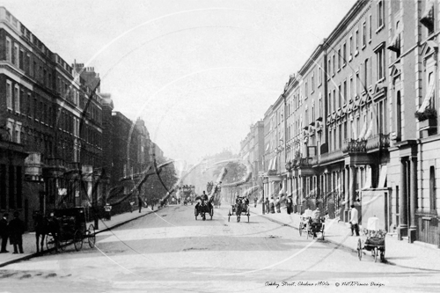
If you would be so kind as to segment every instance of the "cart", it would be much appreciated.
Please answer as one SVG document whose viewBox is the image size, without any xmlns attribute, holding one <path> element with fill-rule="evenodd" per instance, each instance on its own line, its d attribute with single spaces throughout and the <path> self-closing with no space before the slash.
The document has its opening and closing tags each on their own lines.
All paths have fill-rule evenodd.
<svg viewBox="0 0 440 293">
<path fill-rule="evenodd" d="M 250 210 L 248 202 L 244 199 L 239 198 L 236 203 L 236 204 L 231 205 L 231 209 L 228 212 L 228 222 L 230 222 L 230 218 L 235 215 L 237 219 L 237 222 L 241 222 L 240 221 L 242 215 L 247 216 L 249 223 L 250 217 Z"/>
<path fill-rule="evenodd" d="M 302 215 L 301 217 L 300 215 L 300 221 L 298 229 L 300 236 L 302 236 L 303 232 L 303 230 L 306 234 L 308 240 L 309 236 L 313 238 L 315 234 L 320 233 L 321 235 L 321 239 L 324 240 L 325 221 L 325 217 L 319 217 L 318 221 L 316 221 L 316 222 L 312 220 L 311 216 L 307 215 L 306 216 Z"/>
<path fill-rule="evenodd" d="M 96 235 L 94 226 L 91 224 L 87 227 L 85 212 L 85 210 L 82 206 L 78 208 L 58 209 L 53 211 L 53 217 L 58 223 L 59 229 L 57 235 L 49 234 L 46 239 L 46 245 L 48 249 L 59 248 L 63 251 L 69 244 L 73 243 L 76 251 L 82 250 L 83 242 L 86 240 L 91 249 L 95 246 L 96 240 Z"/>
<path fill-rule="evenodd" d="M 359 260 L 362 260 L 362 255 L 363 257 L 364 251 L 362 250 L 370 251 L 376 263 L 380 257 L 380 261 L 385 262 L 385 241 L 386 231 L 382 230 L 378 228 L 378 217 L 370 217 L 368 221 L 367 229 L 363 229 L 363 233 L 365 237 L 365 241 L 360 238 L 358 239 L 357 248 L 357 252 Z"/>
</svg>

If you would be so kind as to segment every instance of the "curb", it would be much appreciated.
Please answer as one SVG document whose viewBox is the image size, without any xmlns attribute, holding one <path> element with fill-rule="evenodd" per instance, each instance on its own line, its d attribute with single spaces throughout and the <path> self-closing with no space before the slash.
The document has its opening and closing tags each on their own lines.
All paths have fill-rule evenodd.
<svg viewBox="0 0 440 293">
<path fill-rule="evenodd" d="M 55 249 L 54 248 L 50 250 L 46 250 L 42 253 L 35 253 L 28 255 L 2 263 L 0 263 L 0 268 L 7 266 L 11 264 L 16 263 L 23 261 L 28 260 L 32 258 L 42 256 L 53 251 Z M 155 209 L 157 210 L 149 211 L 149 212 L 116 224 L 115 225 L 110 227 L 106 227 L 106 228 L 97 232 L 95 232 L 95 236 L 96 235 L 100 233 L 108 231 L 112 229 L 117 228 L 123 225 L 138 219 L 146 216 L 152 213 L 159 211 L 159 209 Z"/>
<path fill-rule="evenodd" d="M 353 253 L 357 253 L 357 249 L 354 249 L 354 248 L 344 244 L 338 242 L 334 240 L 330 240 L 327 238 L 326 237 L 324 241 L 326 241 L 334 245 L 338 248 L 343 248 L 341 249 L 347 250 Z M 298 230 L 298 228 L 289 224 L 284 223 L 278 220 L 270 218 L 267 216 L 258 214 L 254 212 L 251 212 L 268 220 L 281 225 L 283 226 L 287 226 L 295 229 Z M 388 261 L 386 258 L 384 262 L 381 263 L 385 264 L 392 265 L 397 265 L 396 263 Z"/>
</svg>

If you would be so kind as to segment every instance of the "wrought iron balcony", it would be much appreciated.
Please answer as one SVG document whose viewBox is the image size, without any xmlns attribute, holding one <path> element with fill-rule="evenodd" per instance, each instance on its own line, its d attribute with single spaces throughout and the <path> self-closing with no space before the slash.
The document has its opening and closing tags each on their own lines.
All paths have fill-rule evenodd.
<svg viewBox="0 0 440 293">
<path fill-rule="evenodd" d="M 343 147 L 342 150 L 343 153 L 348 153 L 352 154 L 361 153 L 366 153 L 367 149 L 366 147 L 367 145 L 367 140 L 361 139 L 363 140 L 357 140 L 351 139 L 347 141 L 346 142 Z"/>
<path fill-rule="evenodd" d="M 368 151 L 377 149 L 378 150 L 386 148 L 389 148 L 390 144 L 390 134 L 383 134 L 381 133 L 372 137 L 367 140 L 366 150 Z"/>
</svg>

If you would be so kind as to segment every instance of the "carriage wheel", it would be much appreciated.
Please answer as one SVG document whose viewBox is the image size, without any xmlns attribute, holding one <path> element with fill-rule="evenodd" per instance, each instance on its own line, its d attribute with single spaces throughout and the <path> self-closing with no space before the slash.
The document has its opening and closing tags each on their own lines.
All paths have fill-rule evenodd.
<svg viewBox="0 0 440 293">
<path fill-rule="evenodd" d="M 376 263 L 378 259 L 378 256 L 379 252 L 377 247 L 374 247 L 374 251 L 373 249 L 374 253 L 374 259 Z"/>
<path fill-rule="evenodd" d="M 80 230 L 76 230 L 74 234 L 73 239 L 75 250 L 78 251 L 82 249 L 83 243 L 83 235 L 81 231 Z"/>
<path fill-rule="evenodd" d="M 52 234 L 47 234 L 46 237 L 46 246 L 47 250 L 51 250 L 55 248 L 56 247 L 56 243 L 55 239 Z"/>
<path fill-rule="evenodd" d="M 360 239 L 358 239 L 357 252 L 359 260 L 363 259 L 362 258 L 362 244 Z"/>
<path fill-rule="evenodd" d="M 240 215 L 237 215 L 237 222 L 240 222 Z"/>
<path fill-rule="evenodd" d="M 195 220 L 197 220 L 198 212 L 196 207 L 195 206 L 194 211 Z"/>
<path fill-rule="evenodd" d="M 300 222 L 299 225 L 298 232 L 299 230 L 299 235 L 302 236 L 303 222 Z"/>
<path fill-rule="evenodd" d="M 380 258 L 381 262 L 385 262 L 385 250 L 381 250 L 380 253 Z"/>
<path fill-rule="evenodd" d="M 87 232 L 88 241 L 90 248 L 94 248 L 95 246 L 96 241 L 96 237 L 95 230 L 93 224 L 90 224 L 88 229 Z"/>
<path fill-rule="evenodd" d="M 205 221 L 206 219 L 205 213 L 203 211 L 202 213 L 202 220 Z"/>
<path fill-rule="evenodd" d="M 212 220 L 214 213 L 214 208 L 212 208 L 210 212 L 210 219 Z"/>
</svg>

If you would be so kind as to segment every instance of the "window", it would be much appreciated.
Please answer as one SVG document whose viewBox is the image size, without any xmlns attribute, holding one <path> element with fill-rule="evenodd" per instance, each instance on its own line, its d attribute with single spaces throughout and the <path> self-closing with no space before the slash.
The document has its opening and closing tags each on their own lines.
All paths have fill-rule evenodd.
<svg viewBox="0 0 440 293">
<path fill-rule="evenodd" d="M 327 67 L 328 75 L 328 79 L 332 78 L 331 77 L 331 60 L 329 57 L 328 64 L 328 69 Z"/>
<path fill-rule="evenodd" d="M 346 104 L 347 102 L 347 83 L 346 79 L 343 83 L 343 104 Z"/>
<path fill-rule="evenodd" d="M 7 108 L 10 110 L 14 109 L 13 108 L 13 104 L 12 89 L 12 85 L 10 81 L 7 81 L 6 86 L 6 96 Z"/>
<path fill-rule="evenodd" d="M 342 69 L 341 68 L 342 63 L 341 62 L 341 49 L 338 49 L 338 70 Z"/>
<path fill-rule="evenodd" d="M 329 107 L 332 112 L 334 109 L 334 107 L 332 103 L 331 91 L 329 91 L 328 100 L 328 104 L 331 106 Z"/>
<path fill-rule="evenodd" d="M 318 68 L 318 85 L 321 85 L 322 83 L 322 69 L 320 65 Z"/>
<path fill-rule="evenodd" d="M 342 55 L 343 53 L 342 57 L 343 55 L 342 59 L 343 57 L 343 66 L 345 66 L 346 62 L 346 43 L 344 43 L 343 46 Z"/>
<path fill-rule="evenodd" d="M 341 85 L 339 85 L 338 90 L 338 107 L 341 107 L 342 105 L 342 90 Z"/>
<path fill-rule="evenodd" d="M 355 94 L 354 91 L 354 86 L 353 77 L 350 77 L 350 96 L 353 98 Z"/>
<path fill-rule="evenodd" d="M 25 51 L 21 50 L 19 52 L 19 58 L 18 62 L 20 70 L 21 69 L 22 70 L 26 69 L 24 67 L 24 52 Z"/>
<path fill-rule="evenodd" d="M 436 185 L 435 183 L 436 179 L 435 172 L 435 168 L 434 166 L 430 166 L 430 175 L 429 184 L 430 182 L 429 191 L 430 205 L 430 209 L 431 211 L 435 211 L 437 209 L 436 204 Z"/>
<path fill-rule="evenodd" d="M 14 120 L 12 120 L 8 118 L 7 123 L 7 129 L 9 136 L 9 140 L 12 141 L 13 141 L 14 129 Z"/>
<path fill-rule="evenodd" d="M 384 79 L 385 77 L 385 60 L 383 42 L 382 44 L 376 51 L 375 49 L 376 57 L 377 69 L 377 73 L 376 75 L 378 80 Z"/>
<path fill-rule="evenodd" d="M 363 22 L 362 38 L 362 43 L 363 47 L 365 47 L 367 42 L 367 28 L 366 21 Z"/>
<path fill-rule="evenodd" d="M 315 87 L 314 77 L 314 73 L 312 73 L 311 80 L 311 92 L 313 92 Z"/>
<path fill-rule="evenodd" d="M 304 89 L 305 93 L 305 98 L 309 97 L 308 96 L 308 83 L 306 80 Z"/>
<path fill-rule="evenodd" d="M 20 113 L 20 91 L 18 86 L 15 86 L 14 89 L 14 101 L 15 111 L 16 113 Z"/>
<path fill-rule="evenodd" d="M 365 61 L 364 72 L 364 86 L 366 89 L 369 84 L 369 61 L 368 57 Z"/>
<path fill-rule="evenodd" d="M 25 69 L 24 69 L 27 75 L 30 75 L 30 63 L 31 65 L 30 56 L 31 55 L 27 54 L 25 60 Z"/>
<path fill-rule="evenodd" d="M 27 114 L 30 118 L 31 114 L 31 95 L 32 94 L 28 93 L 27 98 Z"/>
<path fill-rule="evenodd" d="M 6 39 L 6 60 L 10 62 L 12 62 L 12 50 L 11 41 L 7 36 Z"/>
<path fill-rule="evenodd" d="M 370 13 L 369 18 L 369 40 L 371 43 L 372 37 L 372 16 Z"/>
<path fill-rule="evenodd" d="M 355 56 L 358 52 L 359 46 L 359 32 L 360 31 L 356 30 L 355 35 Z"/>
<path fill-rule="evenodd" d="M 16 122 L 15 125 L 15 142 L 17 143 L 21 143 L 21 132 L 22 124 L 20 122 Z"/>
<path fill-rule="evenodd" d="M 332 74 L 333 76 L 336 72 L 336 57 L 333 53 L 332 60 L 333 66 L 332 70 Z"/>
<path fill-rule="evenodd" d="M 356 95 L 359 95 L 361 89 L 360 84 L 360 79 L 359 72 L 356 72 Z"/>
<path fill-rule="evenodd" d="M 18 45 L 14 43 L 14 46 L 12 54 L 12 63 L 17 66 L 18 66 L 19 51 L 18 46 Z"/>
<path fill-rule="evenodd" d="M 377 28 L 379 29 L 383 27 L 384 25 L 384 20 L 385 16 L 384 5 L 383 1 L 379 1 L 377 5 L 377 21 L 378 19 Z"/>
<path fill-rule="evenodd" d="M 333 103 L 332 101 L 333 105 L 333 111 L 337 110 L 336 109 L 336 101 L 337 97 L 336 96 L 336 89 L 333 89 Z"/>
<path fill-rule="evenodd" d="M 349 41 L 349 62 L 352 58 L 353 52 L 353 38 L 354 37 L 350 36 Z"/>
</svg>

